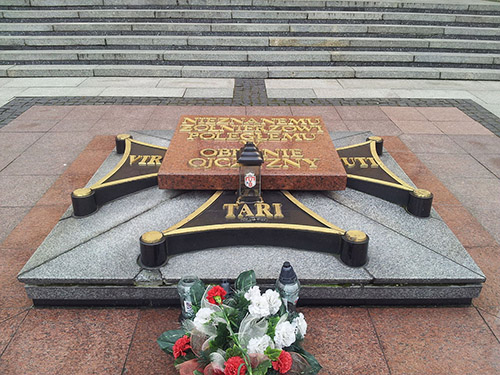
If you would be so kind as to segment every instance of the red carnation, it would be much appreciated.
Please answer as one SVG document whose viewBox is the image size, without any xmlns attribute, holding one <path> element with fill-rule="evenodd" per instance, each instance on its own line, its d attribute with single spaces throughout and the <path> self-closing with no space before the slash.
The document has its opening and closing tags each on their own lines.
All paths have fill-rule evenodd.
<svg viewBox="0 0 500 375">
<path fill-rule="evenodd" d="M 173 354 L 175 359 L 176 359 L 181 356 L 185 356 L 187 354 L 187 350 L 192 349 L 191 345 L 190 344 L 190 338 L 187 336 L 183 336 L 176 341 L 173 347 Z"/>
<path fill-rule="evenodd" d="M 247 368 L 244 361 L 241 357 L 237 356 L 238 357 L 232 357 L 228 359 L 225 363 L 224 375 L 238 375 L 238 371 L 240 368 L 239 374 L 240 375 L 245 375 L 246 373 Z"/>
<path fill-rule="evenodd" d="M 226 292 L 221 286 L 214 286 L 208 291 L 207 298 L 210 303 L 220 305 L 224 299 Z"/>
<path fill-rule="evenodd" d="M 285 374 L 286 373 L 291 369 L 292 365 L 292 355 L 284 350 L 282 350 L 277 360 L 272 362 L 272 364 L 273 368 L 281 374 Z"/>
</svg>

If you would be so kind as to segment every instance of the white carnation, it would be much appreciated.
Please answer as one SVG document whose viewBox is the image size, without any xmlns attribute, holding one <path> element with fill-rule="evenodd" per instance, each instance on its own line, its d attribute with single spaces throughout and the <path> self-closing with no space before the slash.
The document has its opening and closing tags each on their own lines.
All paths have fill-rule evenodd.
<svg viewBox="0 0 500 375">
<path fill-rule="evenodd" d="M 264 297 L 266 296 L 260 296 L 259 294 L 259 296 L 252 299 L 250 305 L 248 309 L 250 314 L 251 315 L 257 318 L 261 318 L 269 316 L 269 305 L 268 300 Z"/>
<path fill-rule="evenodd" d="M 283 349 L 281 348 L 287 347 L 294 343 L 296 338 L 295 330 L 295 326 L 288 321 L 284 321 L 278 323 L 276 327 L 274 341 L 278 349 Z"/>
<path fill-rule="evenodd" d="M 280 296 L 278 292 L 274 291 L 275 290 L 268 289 L 264 294 L 264 295 L 267 300 L 269 307 L 269 311 L 270 315 L 276 314 L 279 310 L 282 304 L 282 301 Z"/>
<path fill-rule="evenodd" d="M 263 335 L 265 336 L 250 339 L 247 348 L 249 354 L 255 353 L 258 354 L 264 354 L 264 352 L 269 346 L 274 347 L 272 340 L 268 335 Z"/>
<path fill-rule="evenodd" d="M 244 295 L 244 296 L 248 301 L 252 301 L 255 300 L 261 296 L 260 288 L 258 286 L 254 286 L 248 290 Z"/>
<path fill-rule="evenodd" d="M 212 309 L 208 308 L 201 308 L 197 313 L 193 321 L 195 328 L 201 331 L 202 330 L 202 326 L 209 322 L 211 320 L 211 316 L 214 311 Z"/>
<path fill-rule="evenodd" d="M 304 317 L 303 313 L 299 313 L 299 316 L 294 319 L 292 324 L 296 326 L 296 331 L 299 335 L 300 337 L 304 337 L 306 333 L 307 329 L 307 323 Z"/>
</svg>

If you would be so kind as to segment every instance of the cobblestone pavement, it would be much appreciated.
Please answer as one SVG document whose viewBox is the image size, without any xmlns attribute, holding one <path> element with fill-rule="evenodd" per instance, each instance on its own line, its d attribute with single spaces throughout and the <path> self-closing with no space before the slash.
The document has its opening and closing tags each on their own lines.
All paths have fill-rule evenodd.
<svg viewBox="0 0 500 375">
<path fill-rule="evenodd" d="M 500 166 L 500 121 L 491 103 L 498 99 L 492 86 L 482 92 L 483 97 L 434 98 L 371 97 L 365 90 L 365 97 L 293 98 L 290 91 L 278 98 L 270 81 L 241 79 L 234 81 L 231 98 L 144 96 L 77 96 L 63 92 L 27 96 L 9 91 L 10 97 L 0 110 L 0 280 L 0 374 L 175 374 L 171 360 L 158 349 L 155 339 L 162 331 L 177 327 L 178 308 L 34 308 L 16 279 L 17 273 L 68 207 L 70 191 L 84 185 L 113 148 L 113 135 L 133 130 L 174 129 L 182 114 L 203 115 L 321 116 L 330 131 L 370 131 L 385 138 L 386 148 L 418 186 L 434 191 L 436 209 L 485 273 L 487 281 L 479 298 L 475 299 L 472 306 L 442 307 L 301 307 L 310 325 L 305 345 L 324 365 L 323 374 L 419 374 L 500 374 Z M 290 82 L 285 90 L 308 89 L 321 94 L 319 82 Z"/>
</svg>

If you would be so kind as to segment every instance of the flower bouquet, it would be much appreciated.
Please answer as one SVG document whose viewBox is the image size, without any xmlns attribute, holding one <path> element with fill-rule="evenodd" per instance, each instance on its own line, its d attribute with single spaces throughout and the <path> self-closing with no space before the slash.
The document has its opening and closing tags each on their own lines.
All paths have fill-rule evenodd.
<svg viewBox="0 0 500 375">
<path fill-rule="evenodd" d="M 229 293 L 220 286 L 210 286 L 206 288 L 200 280 L 190 289 L 194 318 L 183 320 L 182 329 L 166 331 L 157 340 L 162 350 L 173 355 L 175 359 L 174 365 L 181 375 L 242 375 L 287 374 L 292 375 L 305 374 L 316 375 L 321 368 L 315 357 L 303 349 L 301 343 L 307 331 L 307 324 L 302 313 L 288 312 L 278 292 L 269 289 L 262 293 L 256 284 L 255 271 L 246 271 L 239 275 L 235 283 L 235 289 Z"/>
</svg>

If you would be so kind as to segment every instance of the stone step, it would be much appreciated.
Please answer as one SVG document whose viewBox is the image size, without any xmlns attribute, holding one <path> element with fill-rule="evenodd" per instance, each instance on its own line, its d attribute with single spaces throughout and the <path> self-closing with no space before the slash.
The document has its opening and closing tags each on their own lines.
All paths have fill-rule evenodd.
<svg viewBox="0 0 500 375">
<path fill-rule="evenodd" d="M 291 53 L 287 51 L 241 51 L 171 50 L 70 50 L 10 51 L 3 51 L 0 55 L 0 61 L 9 62 L 21 61 L 77 63 L 83 64 L 89 61 L 163 61 L 171 63 L 182 62 L 214 63 L 225 62 L 239 63 L 244 62 L 251 63 L 274 62 L 344 62 L 348 63 L 363 62 L 383 63 L 387 62 L 412 63 L 459 64 L 465 64 L 500 65 L 500 54 L 457 53 L 399 52 L 359 51 L 295 51 Z"/>
<path fill-rule="evenodd" d="M 477 80 L 495 80 L 500 81 L 500 70 L 495 69 L 441 68 L 391 67 L 374 67 L 312 66 L 261 66 L 257 67 L 205 66 L 162 66 L 140 65 L 32 65 L 5 66 L 0 65 L 0 76 L 7 77 L 37 77 L 90 76 L 119 76 L 123 77 L 132 76 L 210 78 L 371 78 L 426 79 Z"/>
<path fill-rule="evenodd" d="M 237 47 L 242 48 L 249 47 L 264 48 L 271 47 L 294 48 L 364 48 L 368 49 L 379 48 L 432 49 L 488 50 L 500 50 L 500 41 L 494 40 L 450 39 L 400 38 L 336 37 L 302 37 L 260 36 L 181 36 L 114 35 L 110 36 L 54 36 L 50 37 L 42 36 L 0 36 L 0 47 L 19 48 L 33 47 L 37 48 L 48 47 L 88 47 L 95 46 L 117 48 L 117 46 L 134 46 L 138 48 L 175 46 L 217 49 Z"/>
<path fill-rule="evenodd" d="M 453 11 L 492 11 L 499 10 L 500 5 L 483 1 L 470 1 L 466 2 L 456 1 L 438 1 L 434 2 L 424 1 L 399 1 L 385 0 L 381 1 L 365 0 L 342 0 L 338 1 L 330 0 L 2 0 L 1 6 L 44 7 L 69 6 L 85 7 L 106 6 L 135 7 L 141 7 L 148 6 L 153 7 L 176 6 L 223 6 L 290 7 L 300 8 L 309 7 L 363 8 L 378 8 L 383 7 L 393 9 L 416 9 L 435 10 L 437 9 Z"/>
<path fill-rule="evenodd" d="M 500 28 L 484 27 L 467 27 L 424 25 L 393 25 L 371 24 L 317 24 L 295 23 L 291 24 L 283 23 L 173 23 L 158 22 L 153 23 L 131 22 L 77 22 L 61 23 L 0 23 L 0 31 L 5 33 L 30 32 L 89 33 L 124 32 L 131 33 L 135 32 L 146 33 L 162 32 L 169 33 L 243 33 L 247 34 L 256 33 L 337 33 L 348 34 L 352 33 L 388 35 L 392 34 L 405 35 L 430 35 L 465 36 L 495 36 L 500 37 Z"/>
<path fill-rule="evenodd" d="M 39 20 L 52 19 L 153 19 L 192 19 L 227 20 L 286 20 L 335 21 L 343 20 L 407 22 L 457 23 L 476 24 L 500 24 L 500 14 L 495 15 L 440 13 L 397 12 L 383 11 L 342 11 L 306 10 L 302 11 L 292 10 L 264 10 L 210 9 L 169 9 L 165 10 L 143 9 L 102 9 L 80 10 L 76 9 L 56 10 L 33 10 L 6 10 L 0 11 L 0 19 L 10 20 L 21 19 Z"/>
</svg>

